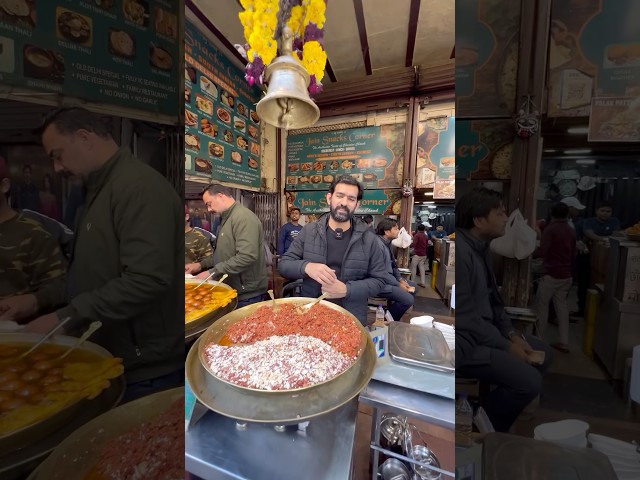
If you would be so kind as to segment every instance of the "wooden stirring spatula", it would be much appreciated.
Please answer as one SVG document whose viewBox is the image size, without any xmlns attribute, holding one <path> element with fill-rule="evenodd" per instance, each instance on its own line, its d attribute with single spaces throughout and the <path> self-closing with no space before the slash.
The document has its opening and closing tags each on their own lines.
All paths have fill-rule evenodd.
<svg viewBox="0 0 640 480">
<path fill-rule="evenodd" d="M 321 296 L 309 303 L 298 306 L 295 310 L 296 312 L 301 314 L 306 312 L 307 311 L 314 305 L 318 303 L 325 298 L 328 294 L 329 293 L 323 293 Z"/>
</svg>

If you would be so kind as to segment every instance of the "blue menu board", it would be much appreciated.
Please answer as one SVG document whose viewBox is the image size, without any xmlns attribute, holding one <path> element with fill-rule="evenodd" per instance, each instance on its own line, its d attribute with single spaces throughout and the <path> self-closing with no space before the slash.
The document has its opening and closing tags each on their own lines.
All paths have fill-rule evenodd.
<svg viewBox="0 0 640 480">
<path fill-rule="evenodd" d="M 255 104 L 260 98 L 260 89 L 249 87 L 244 78 L 244 72 L 235 66 L 206 38 L 188 21 L 185 26 L 185 169 L 187 173 L 237 185 L 255 188 L 260 188 L 260 119 L 255 110 Z"/>
<path fill-rule="evenodd" d="M 178 39 L 178 10 L 176 2 L 167 0 L 3 0 L 0 4 L 0 82 L 41 91 L 51 91 L 89 101 L 122 106 L 178 117 L 179 105 L 179 83 L 177 69 L 180 62 Z"/>
</svg>

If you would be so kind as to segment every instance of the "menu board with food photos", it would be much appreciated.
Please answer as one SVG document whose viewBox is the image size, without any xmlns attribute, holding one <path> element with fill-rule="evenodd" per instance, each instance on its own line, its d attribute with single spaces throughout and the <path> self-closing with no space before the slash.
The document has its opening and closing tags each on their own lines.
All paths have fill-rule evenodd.
<svg viewBox="0 0 640 480">
<path fill-rule="evenodd" d="M 577 117 L 588 116 L 591 110 L 593 97 L 611 96 L 618 97 L 640 97 L 640 30 L 637 19 L 640 12 L 640 6 L 636 0 L 620 0 L 605 2 L 598 0 L 585 0 L 578 2 L 570 0 L 555 0 L 552 4 L 549 46 L 549 80 L 548 113 L 549 117 Z M 606 112 L 599 108 L 598 114 L 600 118 Z"/>
<path fill-rule="evenodd" d="M 465 180 L 510 180 L 513 158 L 513 150 L 514 132 L 512 120 L 457 120 L 456 122 L 456 179 Z"/>
<path fill-rule="evenodd" d="M 365 189 L 398 188 L 402 183 L 405 131 L 405 124 L 386 125 L 297 135 L 287 137 L 287 161 L 286 190 L 325 190 L 336 177 L 347 174 L 360 181 Z"/>
<path fill-rule="evenodd" d="M 438 180 L 443 186 L 447 182 L 455 180 L 455 117 L 448 117 L 444 116 L 432 118 L 419 122 L 418 127 L 417 154 L 417 173 L 415 186 L 419 188 L 433 188 Z M 443 192 L 446 194 L 450 188 Z"/>
<path fill-rule="evenodd" d="M 258 88 L 250 88 L 244 79 L 244 72 L 235 66 L 205 37 L 188 21 L 185 26 L 185 169 L 187 173 L 241 186 L 260 188 L 260 119 L 255 110 L 255 105 L 261 96 Z"/>
<path fill-rule="evenodd" d="M 178 117 L 179 109 L 179 82 L 177 68 L 180 63 L 178 39 L 178 3 L 170 0 L 75 0 L 71 1 L 37 0 L 0 0 L 0 83 L 63 94 L 92 102 L 126 106 L 131 108 Z"/>
<path fill-rule="evenodd" d="M 516 98 L 521 2 L 509 0 L 456 0 L 455 5 L 456 37 L 455 54 L 456 112 L 457 117 L 494 117 L 511 116 L 517 111 Z"/>
<path fill-rule="evenodd" d="M 401 210 L 401 203 L 402 197 L 401 190 L 397 189 L 384 189 L 382 190 L 365 190 L 359 206 L 356 210 L 355 214 L 399 215 Z M 287 208 L 298 207 L 302 214 L 308 214 L 325 213 L 329 211 L 329 207 L 326 198 L 326 191 L 300 191 L 294 192 L 286 191 Z"/>
</svg>

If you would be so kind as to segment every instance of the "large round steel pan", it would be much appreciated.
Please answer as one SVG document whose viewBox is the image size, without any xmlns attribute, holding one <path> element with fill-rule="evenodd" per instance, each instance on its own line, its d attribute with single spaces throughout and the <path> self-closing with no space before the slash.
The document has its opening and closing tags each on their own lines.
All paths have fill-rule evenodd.
<svg viewBox="0 0 640 480">
<path fill-rule="evenodd" d="M 29 476 L 27 480 L 82 480 L 95 464 L 107 442 L 131 429 L 151 420 L 156 416 L 164 412 L 177 400 L 184 397 L 184 388 L 180 387 L 150 395 L 122 405 L 94 419 L 77 430 L 58 446 L 44 462 Z M 182 448 L 179 444 L 175 448 Z"/>
<path fill-rule="evenodd" d="M 235 386 L 212 375 L 205 367 L 201 355 L 206 344 L 220 340 L 230 325 L 244 318 L 263 305 L 271 305 L 271 300 L 247 306 L 226 315 L 211 326 L 192 347 L 187 357 L 186 368 L 187 379 L 198 400 L 210 409 L 226 416 L 245 421 L 282 424 L 297 423 L 329 412 L 343 405 L 359 394 L 370 381 L 376 362 L 376 354 L 370 335 L 353 315 L 342 308 L 330 302 L 322 302 L 327 306 L 348 316 L 358 325 L 363 343 L 360 354 L 352 367 L 327 382 L 306 388 L 286 391 L 263 391 Z M 294 297 L 275 300 L 276 304 L 291 303 L 298 305 L 305 304 L 315 299 Z"/>
<path fill-rule="evenodd" d="M 83 399 L 71 404 L 48 417 L 37 422 L 5 435 L 0 436 L 0 451 L 3 455 L 35 443 L 60 429 L 77 417 L 81 411 L 88 408 L 89 404 L 99 401 L 101 395 L 92 400 Z M 0 337 L 0 343 L 9 343 L 34 344 L 43 337 L 39 334 L 17 333 L 2 333 Z M 112 357 L 111 353 L 99 346 L 90 342 L 85 342 L 80 348 L 94 353 L 103 358 L 108 358 Z M 71 346 L 77 342 L 77 338 L 58 335 L 48 340 L 47 344 Z M 116 384 L 120 393 L 118 402 L 121 398 L 124 388 L 123 377 L 121 376 L 111 381 L 111 385 Z"/>
<path fill-rule="evenodd" d="M 195 339 L 208 329 L 208 327 L 222 317 L 236 309 L 238 301 L 236 296 L 225 307 L 218 308 L 188 323 L 185 323 L 185 341 L 189 342 Z M 201 280 L 195 279 L 185 279 L 185 284 L 197 284 L 201 282 Z M 231 287 L 223 283 L 218 286 L 225 289 L 232 290 Z M 207 281 L 207 283 L 212 284 L 217 283 L 214 281 Z"/>
</svg>

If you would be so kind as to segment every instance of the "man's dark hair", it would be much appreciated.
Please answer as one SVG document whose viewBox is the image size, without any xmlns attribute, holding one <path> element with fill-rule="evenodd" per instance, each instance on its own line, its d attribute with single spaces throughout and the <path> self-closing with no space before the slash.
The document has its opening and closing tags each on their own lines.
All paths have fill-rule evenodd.
<svg viewBox="0 0 640 480">
<path fill-rule="evenodd" d="M 499 192 L 483 187 L 477 187 L 469 192 L 461 196 L 456 203 L 455 214 L 456 228 L 470 229 L 474 227 L 474 218 L 486 218 L 492 210 L 498 209 L 503 205 L 502 200 L 502 196 Z"/>
<path fill-rule="evenodd" d="M 598 202 L 596 209 L 597 210 L 604 207 L 611 208 L 613 211 L 613 206 L 612 202 L 608 201 L 604 200 L 606 201 L 602 201 Z"/>
<path fill-rule="evenodd" d="M 93 133 L 104 139 L 112 139 L 112 127 L 110 118 L 79 107 L 64 107 L 53 111 L 47 114 L 40 130 L 41 135 L 49 126 L 54 125 L 61 134 L 68 135 L 72 134 L 81 129 L 83 129 Z"/>
<path fill-rule="evenodd" d="M 205 187 L 199 196 L 203 196 L 207 191 L 211 195 L 222 194 L 228 197 L 234 198 L 234 193 L 232 188 L 221 185 L 216 183 L 212 183 Z"/>
<path fill-rule="evenodd" d="M 337 185 L 341 183 L 356 186 L 358 187 L 358 192 L 357 199 L 358 201 L 362 199 L 363 189 L 360 183 L 355 179 L 349 175 L 343 175 L 336 178 L 330 185 L 329 189 L 329 193 L 333 194 Z"/>
<path fill-rule="evenodd" d="M 383 218 L 378 224 L 376 228 L 376 233 L 381 236 L 382 236 L 386 233 L 385 232 L 390 230 L 395 226 L 397 225 L 397 221 L 393 219 L 387 218 Z"/>
<path fill-rule="evenodd" d="M 372 215 L 368 214 L 362 217 L 363 222 L 367 224 L 369 224 L 373 223 L 374 219 Z"/>
<path fill-rule="evenodd" d="M 551 214 L 552 218 L 562 219 L 566 219 L 568 217 L 569 213 L 569 206 L 562 202 L 558 202 L 553 206 L 551 210 Z"/>
<path fill-rule="evenodd" d="M 417 228 L 418 231 L 420 231 L 424 232 L 426 228 L 425 225 L 421 224 L 419 224 Z"/>
<path fill-rule="evenodd" d="M 300 213 L 300 209 L 296 207 L 293 207 L 289 209 L 289 214 L 290 214 L 294 211 L 298 211 L 296 212 Z"/>
<path fill-rule="evenodd" d="M 547 185 L 547 190 L 552 191 L 559 194 L 560 192 L 559 188 L 555 183 L 551 183 Z"/>
</svg>

